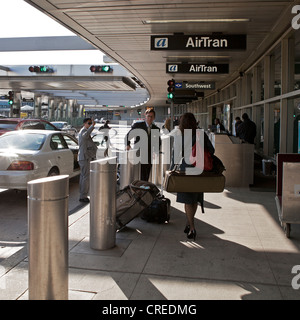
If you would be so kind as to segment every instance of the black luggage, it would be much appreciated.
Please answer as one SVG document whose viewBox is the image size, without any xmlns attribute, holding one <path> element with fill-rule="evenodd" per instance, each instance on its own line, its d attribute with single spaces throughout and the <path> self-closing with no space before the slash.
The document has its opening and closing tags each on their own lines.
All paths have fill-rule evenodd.
<svg viewBox="0 0 300 320">
<path fill-rule="evenodd" d="M 142 213 L 141 218 L 147 221 L 147 222 L 151 222 L 162 223 L 169 222 L 170 216 L 170 206 L 171 202 L 170 199 L 166 198 L 162 195 L 158 195 L 152 202 L 148 207 L 144 209 Z"/>
<path fill-rule="evenodd" d="M 118 231 L 122 228 L 133 219 L 139 215 L 144 209 L 148 207 L 159 194 L 159 190 L 154 184 L 147 181 L 135 180 L 129 185 L 124 188 L 117 193 L 116 208 L 116 227 Z"/>
</svg>

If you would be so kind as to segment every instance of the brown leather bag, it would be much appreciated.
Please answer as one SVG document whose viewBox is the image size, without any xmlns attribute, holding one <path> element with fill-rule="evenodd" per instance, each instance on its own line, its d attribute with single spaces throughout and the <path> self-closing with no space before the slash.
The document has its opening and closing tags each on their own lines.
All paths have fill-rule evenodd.
<svg viewBox="0 0 300 320">
<path fill-rule="evenodd" d="M 225 185 L 225 176 L 222 174 L 217 174 L 214 172 L 204 172 L 199 175 L 186 175 L 184 171 L 173 170 L 171 171 L 166 171 L 164 182 L 164 189 L 168 192 L 207 192 L 205 193 L 214 192 L 223 192 Z"/>
</svg>

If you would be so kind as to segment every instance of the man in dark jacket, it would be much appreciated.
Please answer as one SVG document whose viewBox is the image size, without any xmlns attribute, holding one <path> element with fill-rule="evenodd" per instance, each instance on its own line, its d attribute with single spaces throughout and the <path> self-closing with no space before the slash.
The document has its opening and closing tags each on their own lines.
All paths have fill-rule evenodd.
<svg viewBox="0 0 300 320">
<path fill-rule="evenodd" d="M 83 121 L 83 126 L 79 133 L 78 140 L 79 147 L 78 158 L 78 162 L 80 166 L 80 179 L 79 183 L 80 193 L 80 197 L 79 201 L 87 203 L 89 202 L 89 198 L 87 197 L 89 192 L 90 178 L 90 161 L 96 160 L 97 147 L 91 138 L 91 134 L 95 126 L 94 120 L 90 118 L 85 118 Z"/>
<path fill-rule="evenodd" d="M 158 153 L 161 144 L 161 140 L 159 136 L 159 128 L 153 123 L 155 118 L 155 112 L 152 108 L 146 110 L 145 115 L 145 121 L 137 122 L 133 124 L 130 130 L 127 134 L 125 139 L 126 143 L 126 150 L 130 150 L 131 148 L 130 142 L 131 138 L 134 138 L 134 145 L 138 144 L 140 153 L 141 161 L 141 180 L 148 181 L 152 165 L 152 158 L 153 152 Z M 144 130 L 142 132 L 136 129 Z M 150 143 L 152 139 L 154 143 Z M 143 150 L 147 151 L 143 154 Z M 142 149 L 146 147 L 148 149 Z M 158 142 L 158 144 L 154 142 Z"/>
<path fill-rule="evenodd" d="M 243 122 L 238 126 L 237 130 L 237 134 L 239 138 L 243 140 L 243 142 L 248 142 L 246 143 L 254 144 L 254 139 L 256 135 L 256 124 L 252 121 L 249 118 L 247 113 L 244 113 L 242 116 Z"/>
</svg>

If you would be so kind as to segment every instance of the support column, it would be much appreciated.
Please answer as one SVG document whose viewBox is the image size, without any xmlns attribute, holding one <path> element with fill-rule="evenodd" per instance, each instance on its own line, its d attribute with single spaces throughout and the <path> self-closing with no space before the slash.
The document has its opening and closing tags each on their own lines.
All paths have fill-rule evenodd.
<svg viewBox="0 0 300 320">
<path fill-rule="evenodd" d="M 83 117 L 83 114 L 84 106 L 82 105 L 79 106 L 78 117 L 81 118 Z"/>
<path fill-rule="evenodd" d="M 269 103 L 264 105 L 264 143 L 263 150 L 265 155 L 269 156 L 273 156 L 274 136 L 274 124 L 273 109 Z M 264 59 L 264 99 L 268 99 L 274 96 L 274 85 L 275 69 L 275 65 L 274 56 L 266 56 Z"/>
<path fill-rule="evenodd" d="M 251 100 L 251 75 L 247 74 L 245 74 L 242 79 L 242 86 L 241 90 L 242 94 L 241 101 L 241 106 L 250 104 Z"/>
<path fill-rule="evenodd" d="M 59 101 L 58 106 L 58 113 L 57 111 L 58 120 L 61 120 L 63 116 L 63 109 L 64 103 L 63 101 Z"/>
<path fill-rule="evenodd" d="M 255 103 L 261 100 L 261 87 L 262 83 L 261 78 L 261 67 L 259 66 L 257 66 L 253 68 L 252 87 L 252 97 L 253 103 Z"/>
<path fill-rule="evenodd" d="M 261 88 L 262 84 L 261 73 L 261 66 L 257 66 L 253 68 L 252 85 L 252 102 L 255 103 L 261 100 Z M 255 141 L 255 149 L 259 149 L 260 147 L 261 133 L 261 117 L 260 106 L 255 106 L 257 107 L 253 107 L 252 120 L 256 123 L 257 129 L 257 133 Z"/>
<path fill-rule="evenodd" d="M 51 121 L 52 121 L 52 118 L 54 118 L 54 99 L 50 99 L 49 97 L 48 102 L 48 120 Z"/>
<path fill-rule="evenodd" d="M 293 129 L 294 99 L 281 99 L 280 116 L 280 134 L 279 153 L 293 153 Z M 294 75 L 295 53 L 295 40 L 292 38 L 288 39 L 283 39 L 281 42 L 281 89 L 283 94 L 293 91 L 294 83 Z"/>
<path fill-rule="evenodd" d="M 36 95 L 34 97 L 34 118 L 41 118 L 41 114 L 42 102 L 42 97 L 37 95 Z"/>
<path fill-rule="evenodd" d="M 19 118 L 20 116 L 22 101 L 21 92 L 19 91 L 14 91 L 14 93 L 13 104 L 11 105 L 10 112 L 12 117 Z"/>
<path fill-rule="evenodd" d="M 62 117 L 64 120 L 67 116 L 67 102 L 65 101 L 63 102 L 62 113 Z"/>
<path fill-rule="evenodd" d="M 67 117 L 70 121 L 71 122 L 72 122 L 73 114 L 74 105 L 74 101 L 73 99 L 69 99 L 68 101 L 67 99 L 66 114 L 66 119 Z"/>
<path fill-rule="evenodd" d="M 241 92 L 242 90 L 242 79 L 241 79 L 237 81 L 236 84 L 236 107 L 238 107 L 242 106 Z"/>
</svg>

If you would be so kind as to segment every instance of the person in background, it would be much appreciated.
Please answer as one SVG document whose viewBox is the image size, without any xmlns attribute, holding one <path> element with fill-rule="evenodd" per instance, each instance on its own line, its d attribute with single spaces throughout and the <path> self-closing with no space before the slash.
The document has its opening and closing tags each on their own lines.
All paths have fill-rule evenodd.
<svg viewBox="0 0 300 320">
<path fill-rule="evenodd" d="M 111 122 L 108 120 L 106 120 L 104 124 L 105 125 L 100 126 L 98 130 L 99 131 L 100 131 L 104 132 L 103 141 L 102 139 L 101 146 L 103 146 L 105 144 L 108 149 L 110 143 L 109 143 L 108 139 L 109 141 L 109 131 L 111 128 L 108 124 Z"/>
<path fill-rule="evenodd" d="M 148 181 L 150 174 L 150 173 L 152 166 L 152 158 L 151 141 L 152 129 L 157 129 L 159 133 L 160 128 L 155 125 L 154 123 L 155 117 L 155 113 L 154 109 L 150 108 L 145 111 L 145 121 L 137 122 L 133 124 L 130 130 L 127 134 L 125 138 L 126 147 L 126 151 L 131 149 L 131 144 L 129 138 L 130 133 L 134 133 L 134 129 L 140 129 L 144 130 L 147 134 L 147 138 L 148 156 L 147 163 L 141 163 L 141 180 L 146 181 Z M 140 141 L 140 136 L 137 134 L 135 137 L 134 145 L 135 144 Z M 161 140 L 159 136 L 159 144 L 158 149 L 160 148 Z"/>
<path fill-rule="evenodd" d="M 104 124 L 104 125 L 99 127 L 99 131 L 105 129 L 110 129 L 110 126 L 108 124 L 111 122 L 108 120 L 106 120 Z"/>
<path fill-rule="evenodd" d="M 237 134 L 238 130 L 237 131 L 238 128 L 238 127 L 242 122 L 240 118 L 240 117 L 237 116 L 235 119 L 235 131 L 237 138 L 238 136 L 238 132 Z"/>
<path fill-rule="evenodd" d="M 256 135 L 256 124 L 252 121 L 249 118 L 248 114 L 246 113 L 245 112 L 242 116 L 243 122 L 239 125 L 237 129 L 237 133 L 238 137 L 243 141 L 241 142 L 246 142 L 252 144 L 254 144 L 254 139 Z"/>
<path fill-rule="evenodd" d="M 80 175 L 79 188 L 80 196 L 79 201 L 87 203 L 90 202 L 88 197 L 90 181 L 90 161 L 94 160 L 96 159 L 97 147 L 91 138 L 91 134 L 95 126 L 95 122 L 90 118 L 85 118 L 83 121 L 83 126 L 79 133 L 78 138 L 79 148 L 78 157 L 78 161 L 80 168 Z"/>
<path fill-rule="evenodd" d="M 171 130 L 171 118 L 167 118 L 165 121 L 163 126 L 162 127 L 162 133 L 164 134 L 168 134 Z"/>
<path fill-rule="evenodd" d="M 214 129 L 215 127 L 215 132 L 217 132 L 217 129 L 219 125 L 220 131 L 225 131 L 225 127 L 224 126 L 221 122 L 219 118 L 216 118 L 214 122 L 215 124 Z"/>
<path fill-rule="evenodd" d="M 184 133 L 185 129 L 192 129 L 192 147 L 196 142 L 196 131 L 198 128 L 196 119 L 193 113 L 185 113 L 180 117 L 179 128 L 181 135 L 174 136 L 174 141 L 172 159 L 170 169 L 171 170 L 174 168 L 175 164 L 179 164 L 181 162 L 179 170 L 182 171 L 186 171 L 187 168 L 193 168 L 193 165 L 185 162 L 184 156 L 184 150 L 189 150 L 188 146 L 185 146 L 185 142 L 190 144 L 190 141 L 185 141 L 184 137 Z M 196 239 L 196 231 L 194 221 L 194 217 L 196 213 L 198 205 L 198 202 L 202 202 L 203 198 L 203 192 L 199 193 L 183 192 L 178 192 L 176 201 L 180 203 L 184 203 L 184 208 L 187 220 L 186 225 L 184 231 L 187 235 L 187 239 Z M 204 148 L 209 151 L 210 154 L 213 155 L 215 150 L 210 141 L 207 135 L 204 132 Z M 176 144 L 182 146 L 182 149 L 178 148 L 175 147 Z M 181 138 L 181 142 L 177 140 Z"/>
</svg>

